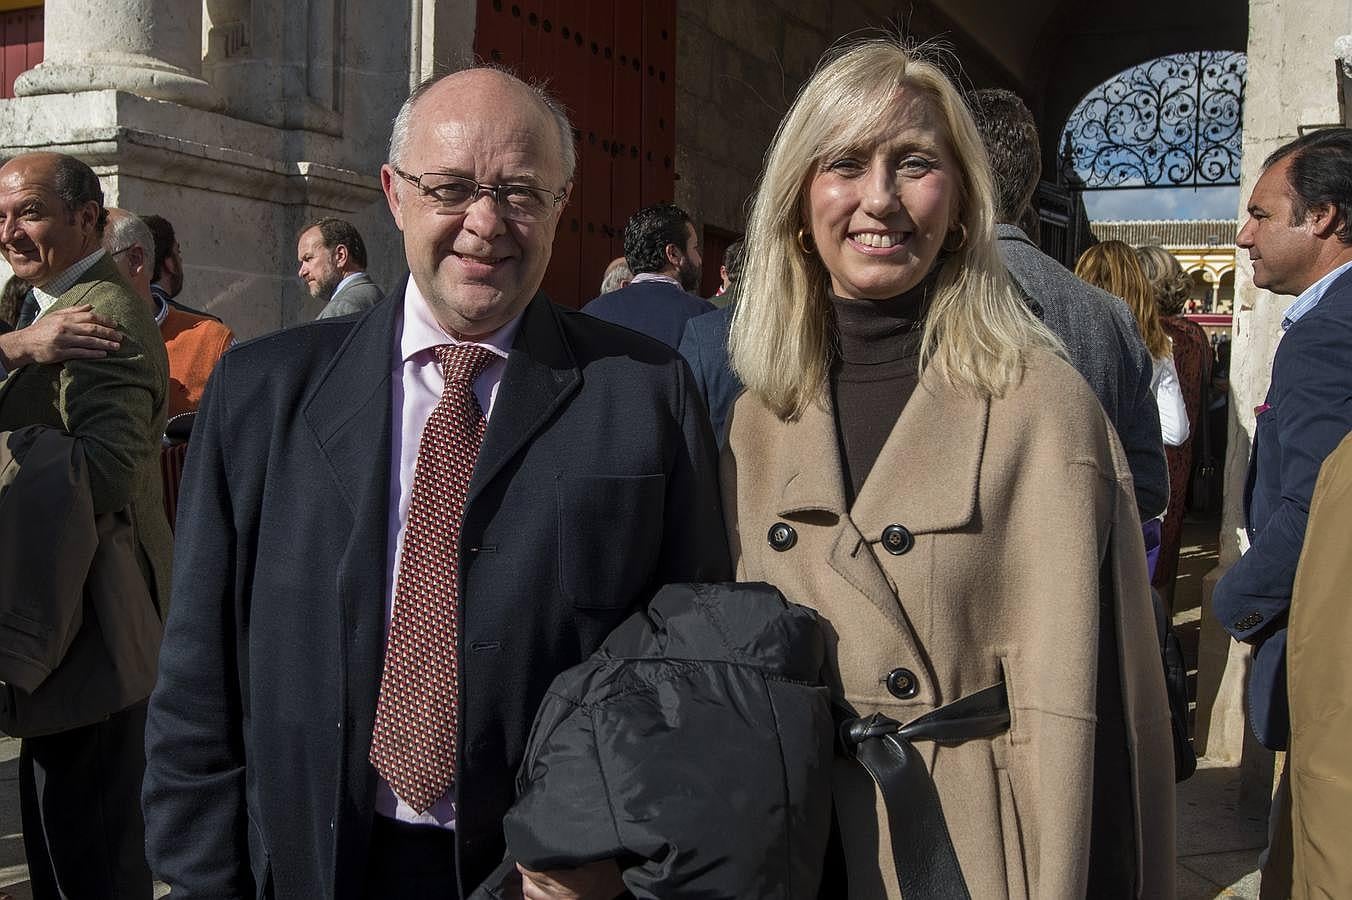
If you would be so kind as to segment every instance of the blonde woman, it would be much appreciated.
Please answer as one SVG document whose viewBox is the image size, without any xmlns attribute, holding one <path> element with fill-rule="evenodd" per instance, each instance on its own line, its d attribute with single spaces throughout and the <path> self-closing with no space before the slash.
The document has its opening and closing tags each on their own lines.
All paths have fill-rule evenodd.
<svg viewBox="0 0 1352 900">
<path fill-rule="evenodd" d="M 1136 256 L 1129 244 L 1111 239 L 1093 246 L 1082 254 L 1075 268 L 1075 274 L 1089 283 L 1123 299 L 1131 310 L 1154 366 L 1151 388 L 1157 403 L 1163 444 L 1168 448 L 1180 446 L 1189 438 L 1190 430 L 1185 401 L 1173 355 L 1172 341 L 1161 326 L 1153 292 Z M 1153 583 L 1162 551 L 1163 519 L 1169 513 L 1167 508 L 1161 515 L 1142 523 L 1149 573 Z"/>
<path fill-rule="evenodd" d="M 773 582 L 791 599 L 818 609 L 829 635 L 829 667 L 843 715 L 910 722 L 966 698 L 1003 696 L 1009 727 L 907 743 L 934 785 L 906 795 L 890 819 L 882 795 L 860 763 L 842 754 L 832 772 L 843 871 L 828 865 L 822 896 L 861 898 L 926 896 L 922 870 L 951 852 L 971 897 L 1173 896 L 1173 773 L 1170 728 L 1130 477 L 1120 447 L 1094 394 L 1062 358 L 1058 341 L 1015 296 L 996 252 L 991 177 L 982 145 L 964 103 L 940 69 L 893 40 L 875 40 L 844 48 L 823 61 L 782 122 L 770 149 L 750 217 L 730 341 L 732 366 L 747 387 L 732 409 L 721 473 L 731 546 L 740 579 Z M 934 791 L 946 828 L 921 815 Z"/>
<path fill-rule="evenodd" d="M 1082 254 L 1075 268 L 1075 274 L 1084 280 L 1124 300 L 1135 316 L 1140 333 L 1154 362 L 1155 372 L 1152 387 L 1159 407 L 1162 440 L 1166 446 L 1177 447 L 1187 440 L 1190 430 L 1186 408 L 1173 356 L 1173 344 L 1161 323 L 1154 292 L 1133 248 L 1122 241 L 1110 240 L 1092 246 Z"/>
<path fill-rule="evenodd" d="M 1170 482 L 1170 499 L 1161 530 L 1161 552 L 1152 583 L 1163 595 L 1171 598 L 1176 575 L 1182 527 L 1198 435 L 1206 410 L 1204 385 L 1209 384 L 1213 357 L 1210 342 L 1201 326 L 1183 316 L 1183 311 L 1191 293 L 1192 281 L 1172 254 L 1158 245 L 1146 245 L 1134 249 L 1151 289 L 1161 326 L 1172 342 L 1172 355 L 1189 424 L 1189 437 L 1177 446 L 1165 448 Z"/>
</svg>

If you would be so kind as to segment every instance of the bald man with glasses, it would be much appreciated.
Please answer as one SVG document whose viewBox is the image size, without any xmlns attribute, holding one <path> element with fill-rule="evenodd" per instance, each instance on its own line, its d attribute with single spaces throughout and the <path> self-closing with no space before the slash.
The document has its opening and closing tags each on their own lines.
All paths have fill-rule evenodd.
<svg viewBox="0 0 1352 900">
<path fill-rule="evenodd" d="M 588 656 L 615 627 L 667 582 L 723 580 L 730 575 L 716 484 L 714 442 L 687 368 L 673 350 L 634 333 L 555 306 L 539 292 L 576 164 L 571 128 L 560 108 L 539 91 L 500 71 L 470 68 L 415 90 L 396 120 L 381 184 L 401 232 L 410 276 L 361 318 L 325 319 L 242 345 L 224 357 L 205 397 L 181 494 L 176 562 L 187 575 L 178 581 L 148 723 L 145 805 L 150 861 L 177 896 L 466 897 L 503 858 L 502 823 L 535 711 L 553 676 Z M 613 897 L 623 889 L 614 862 L 527 876 L 521 888 L 527 897 Z"/>
</svg>

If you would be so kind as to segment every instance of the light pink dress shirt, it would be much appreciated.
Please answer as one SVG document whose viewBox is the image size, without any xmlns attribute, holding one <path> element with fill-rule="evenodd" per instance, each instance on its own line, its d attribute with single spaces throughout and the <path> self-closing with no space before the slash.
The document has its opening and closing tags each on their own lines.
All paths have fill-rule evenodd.
<svg viewBox="0 0 1352 900">
<path fill-rule="evenodd" d="M 397 330 L 397 364 L 391 380 L 392 410 L 397 423 L 391 432 L 390 509 L 388 536 L 386 603 L 387 630 L 393 609 L 395 585 L 419 445 L 425 423 L 442 395 L 444 380 L 432 349 L 438 345 L 463 343 L 442 330 L 411 276 L 404 295 L 401 326 Z M 520 314 L 502 328 L 472 343 L 481 344 L 502 358 L 490 364 L 475 382 L 474 391 L 486 418 L 491 419 L 509 351 L 520 323 Z M 420 815 L 398 798 L 382 777 L 378 781 L 375 810 L 379 814 L 405 822 L 453 828 L 456 816 L 450 791 L 425 812 Z"/>
</svg>

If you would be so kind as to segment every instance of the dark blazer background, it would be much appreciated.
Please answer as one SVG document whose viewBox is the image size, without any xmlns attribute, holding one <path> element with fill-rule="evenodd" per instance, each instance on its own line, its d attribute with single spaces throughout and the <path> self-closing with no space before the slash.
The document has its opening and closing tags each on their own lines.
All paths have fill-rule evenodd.
<svg viewBox="0 0 1352 900">
<path fill-rule="evenodd" d="M 726 420 L 733 403 L 744 387 L 730 367 L 728 351 L 728 339 L 734 307 L 730 305 L 713 312 L 691 318 L 686 325 L 678 348 L 690 366 L 709 412 L 711 424 L 720 448 L 726 443 Z"/>
<path fill-rule="evenodd" d="M 687 320 L 714 310 L 714 305 L 667 282 L 650 281 L 630 284 L 624 288 L 601 295 L 584 305 L 583 312 L 600 319 L 632 329 L 660 341 L 673 348 L 679 345 Z"/>
<path fill-rule="evenodd" d="M 179 898 L 237 896 L 348 897 L 361 889 L 376 781 L 367 759 L 384 649 L 392 378 L 403 283 L 362 318 L 319 321 L 242 345 L 224 358 L 208 389 L 186 469 L 178 521 L 175 598 L 148 720 L 145 804 L 150 862 Z M 524 314 L 471 483 L 462 532 L 461 727 L 457 771 L 457 833 L 462 888 L 468 892 L 502 857 L 501 818 L 513 799 L 513 780 L 538 703 L 554 675 L 583 659 L 663 582 L 721 580 L 729 575 L 710 431 L 687 368 L 674 350 L 536 298 Z"/>
<path fill-rule="evenodd" d="M 1017 286 L 1035 306 L 1035 313 L 1065 344 L 1071 365 L 1083 376 L 1102 404 L 1125 450 L 1133 478 L 1138 510 L 1143 520 L 1164 513 L 1169 499 L 1169 480 L 1156 399 L 1152 390 L 1153 364 L 1133 316 L 1124 301 L 1076 277 L 1069 269 L 1043 252 L 1016 226 L 1001 223 L 997 228 L 999 253 Z"/>
<path fill-rule="evenodd" d="M 1215 587 L 1212 607 L 1219 620 L 1236 639 L 1256 645 L 1249 683 L 1249 721 L 1261 743 L 1273 749 L 1285 749 L 1289 735 L 1285 666 L 1287 617 L 1297 566 L 1305 536 L 1311 498 L 1323 461 L 1352 429 L 1352 271 L 1336 279 L 1317 306 L 1289 328 L 1280 341 L 1274 358 L 1270 388 L 1256 419 L 1253 453 L 1249 465 L 1244 507 L 1251 546 Z"/>
</svg>

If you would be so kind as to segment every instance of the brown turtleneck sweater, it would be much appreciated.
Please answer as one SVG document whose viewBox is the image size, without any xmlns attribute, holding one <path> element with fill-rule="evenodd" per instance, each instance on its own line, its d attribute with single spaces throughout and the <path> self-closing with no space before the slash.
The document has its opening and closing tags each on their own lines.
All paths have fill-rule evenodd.
<svg viewBox="0 0 1352 900">
<path fill-rule="evenodd" d="M 929 284 L 925 282 L 903 295 L 885 300 L 854 300 L 828 295 L 834 312 L 836 349 L 828 375 L 841 457 L 844 463 L 846 503 L 851 507 L 901 413 L 918 382 L 920 341 Z"/>
</svg>

